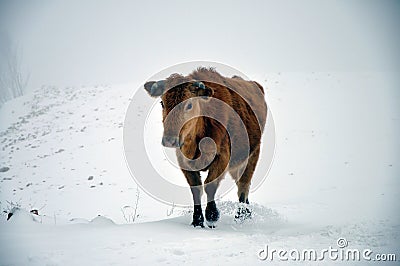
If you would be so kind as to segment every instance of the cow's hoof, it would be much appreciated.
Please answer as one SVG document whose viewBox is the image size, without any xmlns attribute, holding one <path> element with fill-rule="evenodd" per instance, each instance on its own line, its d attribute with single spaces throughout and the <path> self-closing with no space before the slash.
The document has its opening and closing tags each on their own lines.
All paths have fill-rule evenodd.
<svg viewBox="0 0 400 266">
<path fill-rule="evenodd" d="M 193 215 L 192 225 L 195 227 L 199 226 L 203 228 L 204 228 L 204 217 L 202 211 L 201 206 L 195 206 L 195 207 Z"/>
<path fill-rule="evenodd" d="M 200 227 L 204 228 L 204 218 L 202 214 L 200 215 L 193 215 L 192 225 L 195 227 L 200 226 Z"/>
<path fill-rule="evenodd" d="M 216 228 L 216 222 L 208 221 L 206 219 L 206 223 L 208 227 L 214 229 L 212 228 Z"/>
<path fill-rule="evenodd" d="M 235 221 L 238 223 L 243 223 L 245 220 L 253 218 L 252 217 L 252 213 L 250 209 L 246 206 L 239 206 L 238 210 L 235 216 Z"/>
<path fill-rule="evenodd" d="M 216 206 L 215 201 L 212 201 L 208 203 L 206 208 L 205 213 L 207 224 L 210 228 L 215 228 L 215 223 L 219 220 L 220 216 L 220 214 Z"/>
</svg>

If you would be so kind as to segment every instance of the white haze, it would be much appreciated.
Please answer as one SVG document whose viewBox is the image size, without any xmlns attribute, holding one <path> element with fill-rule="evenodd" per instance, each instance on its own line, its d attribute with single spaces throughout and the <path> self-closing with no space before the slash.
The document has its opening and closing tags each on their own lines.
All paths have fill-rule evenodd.
<svg viewBox="0 0 400 266">
<path fill-rule="evenodd" d="M 211 60 L 231 65 L 248 74 L 262 74 L 267 72 L 306 71 L 400 71 L 399 47 L 400 3 L 395 1 L 200 1 L 42 1 L 36 2 L 0 1 L 0 30 L 9 34 L 14 41 L 23 51 L 24 70 L 30 73 L 29 90 L 44 85 L 68 86 L 124 83 L 133 81 L 144 81 L 159 70 L 174 64 L 194 60 Z"/>
</svg>

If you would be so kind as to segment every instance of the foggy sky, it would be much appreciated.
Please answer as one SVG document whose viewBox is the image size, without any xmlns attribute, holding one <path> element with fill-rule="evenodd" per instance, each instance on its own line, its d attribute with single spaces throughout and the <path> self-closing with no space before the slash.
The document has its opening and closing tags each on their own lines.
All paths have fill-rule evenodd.
<svg viewBox="0 0 400 266">
<path fill-rule="evenodd" d="M 286 71 L 400 71 L 400 33 L 400 3 L 394 1 L 118 1 L 0 1 L 0 30 L 9 34 L 11 38 L 23 51 L 24 70 L 31 72 L 29 89 L 43 85 L 72 86 L 108 83 L 143 82 L 154 73 L 171 65 L 194 60 L 209 60 L 228 64 L 247 74 Z"/>
</svg>

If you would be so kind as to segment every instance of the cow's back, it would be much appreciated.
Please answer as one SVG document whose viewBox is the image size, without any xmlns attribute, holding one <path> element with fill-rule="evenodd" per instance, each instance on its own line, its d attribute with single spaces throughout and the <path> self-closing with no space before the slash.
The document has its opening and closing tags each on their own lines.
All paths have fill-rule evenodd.
<svg viewBox="0 0 400 266">
<path fill-rule="evenodd" d="M 239 119 L 222 105 L 214 106 L 208 106 L 215 112 L 215 116 L 223 120 L 223 122 L 227 121 L 227 126 L 226 133 L 230 136 L 223 136 L 229 140 L 229 144 L 233 152 L 232 156 L 231 167 L 244 161 L 251 153 L 259 147 L 262 133 L 266 124 L 267 109 L 262 88 L 259 84 L 252 81 L 247 81 L 238 77 L 230 78 L 226 78 L 215 72 L 210 73 L 204 72 L 194 74 L 191 78 L 201 81 L 208 87 L 214 89 L 213 97 L 223 101 L 233 109 L 240 117 Z M 214 131 L 214 133 L 224 131 L 219 124 L 214 122 L 212 118 L 205 118 L 208 123 L 206 124 L 215 128 L 207 128 L 206 132 Z M 244 123 L 246 132 L 242 131 Z M 222 133 L 217 135 L 222 137 Z"/>
</svg>

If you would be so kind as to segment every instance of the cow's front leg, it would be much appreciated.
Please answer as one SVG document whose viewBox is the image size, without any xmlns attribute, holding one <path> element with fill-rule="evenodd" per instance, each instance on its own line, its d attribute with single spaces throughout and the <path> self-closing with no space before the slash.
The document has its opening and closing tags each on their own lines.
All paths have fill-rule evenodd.
<svg viewBox="0 0 400 266">
<path fill-rule="evenodd" d="M 220 215 L 219 211 L 216 206 L 215 199 L 215 195 L 220 182 L 223 178 L 225 174 L 227 165 L 229 160 L 226 156 L 217 155 L 210 167 L 209 170 L 208 176 L 205 181 L 205 191 L 207 195 L 207 206 L 205 212 L 207 224 L 210 228 L 215 228 L 215 224 L 219 219 Z"/>
<path fill-rule="evenodd" d="M 215 183 L 209 183 L 205 188 L 207 195 L 207 204 L 205 212 L 206 219 L 207 225 L 211 228 L 215 228 L 215 223 L 219 220 L 220 214 L 215 202 L 214 196 L 216 192 L 216 190 L 218 186 L 217 182 Z M 209 195 L 214 195 L 212 196 Z"/>
<path fill-rule="evenodd" d="M 202 211 L 201 203 L 202 189 L 203 189 L 200 174 L 198 171 L 190 171 L 182 170 L 186 178 L 191 190 L 193 198 L 194 206 L 194 208 L 192 224 L 194 227 L 199 226 L 204 227 L 204 217 Z"/>
</svg>

